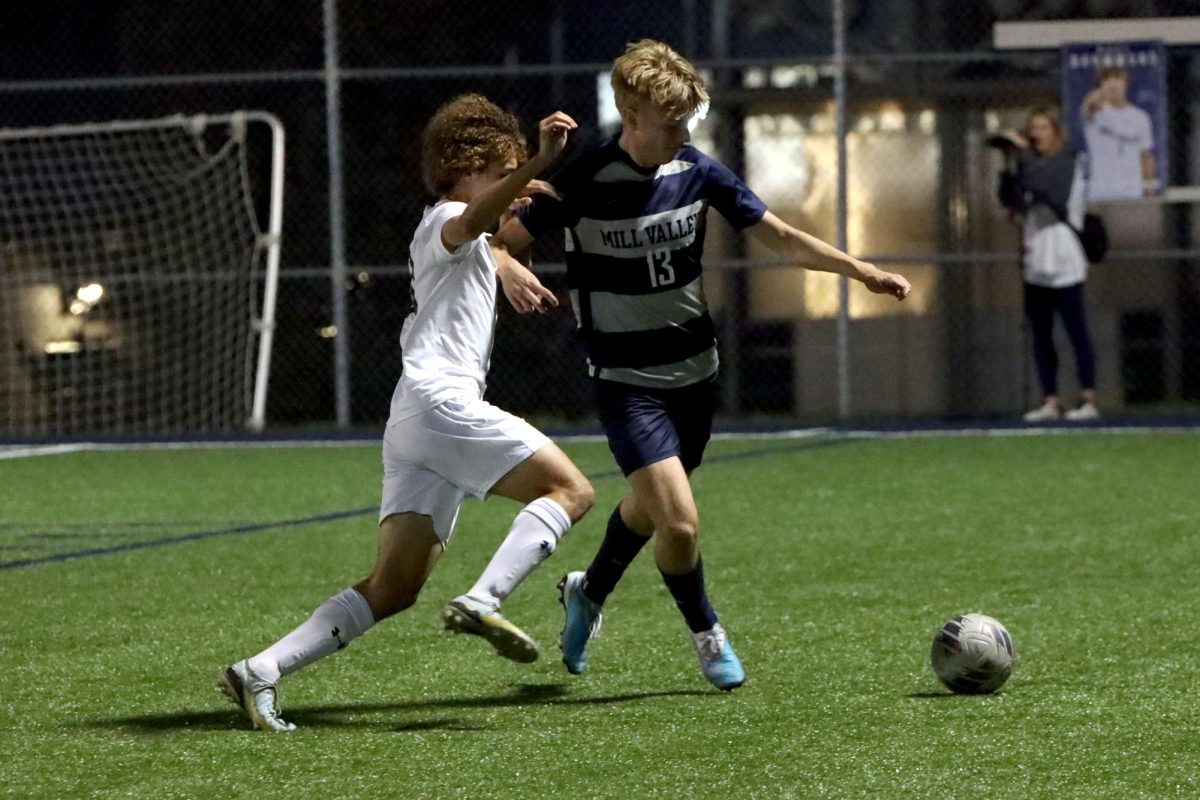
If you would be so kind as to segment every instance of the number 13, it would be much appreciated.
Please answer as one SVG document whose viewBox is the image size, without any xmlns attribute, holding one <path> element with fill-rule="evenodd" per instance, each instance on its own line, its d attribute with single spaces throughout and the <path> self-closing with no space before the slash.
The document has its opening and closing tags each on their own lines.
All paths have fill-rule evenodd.
<svg viewBox="0 0 1200 800">
<path fill-rule="evenodd" d="M 671 251 L 667 249 L 661 249 L 646 254 L 650 276 L 650 287 L 658 287 L 672 284 L 675 280 L 675 274 L 670 262 Z"/>
</svg>

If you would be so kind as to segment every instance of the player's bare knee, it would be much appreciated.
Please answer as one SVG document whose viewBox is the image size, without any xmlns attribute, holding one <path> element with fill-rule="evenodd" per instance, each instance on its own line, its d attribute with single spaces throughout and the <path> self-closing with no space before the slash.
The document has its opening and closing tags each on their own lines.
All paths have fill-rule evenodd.
<svg viewBox="0 0 1200 800">
<path fill-rule="evenodd" d="M 581 474 L 556 479 L 552 489 L 548 494 L 560 504 L 570 517 L 572 524 L 576 523 L 591 509 L 595 501 L 595 491 L 589 481 Z"/>
<path fill-rule="evenodd" d="M 578 522 L 593 506 L 595 502 L 595 491 L 591 483 L 584 476 L 579 476 L 577 480 L 573 481 L 566 493 L 571 507 L 567 509 L 573 523 Z"/>
<path fill-rule="evenodd" d="M 672 519 L 655 527 L 655 535 L 678 545 L 694 545 L 699 539 L 699 525 L 697 520 L 684 517 Z"/>
<path fill-rule="evenodd" d="M 403 611 L 414 605 L 419 595 L 421 587 L 399 586 L 389 585 L 373 576 L 354 587 L 366 598 L 376 622 L 380 621 Z"/>
<path fill-rule="evenodd" d="M 419 589 L 406 589 L 393 590 L 384 597 L 381 610 L 382 616 L 376 613 L 377 620 L 392 616 L 406 610 L 414 605 L 419 595 Z"/>
</svg>

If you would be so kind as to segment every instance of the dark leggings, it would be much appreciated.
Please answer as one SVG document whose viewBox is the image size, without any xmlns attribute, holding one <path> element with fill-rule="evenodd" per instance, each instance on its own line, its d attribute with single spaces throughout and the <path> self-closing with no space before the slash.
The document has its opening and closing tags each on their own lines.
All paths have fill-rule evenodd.
<svg viewBox="0 0 1200 800">
<path fill-rule="evenodd" d="M 1057 288 L 1048 288 L 1025 283 L 1025 311 L 1030 324 L 1036 365 L 1044 396 L 1057 395 L 1057 375 L 1058 359 L 1052 336 L 1054 315 L 1056 311 L 1060 315 L 1075 353 L 1080 388 L 1086 390 L 1095 389 L 1095 359 L 1085 314 L 1083 283 Z"/>
</svg>

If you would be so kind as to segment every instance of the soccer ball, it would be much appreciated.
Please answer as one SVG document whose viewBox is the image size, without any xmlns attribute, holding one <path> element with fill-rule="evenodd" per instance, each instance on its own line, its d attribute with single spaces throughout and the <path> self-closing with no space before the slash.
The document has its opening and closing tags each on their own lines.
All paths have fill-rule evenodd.
<svg viewBox="0 0 1200 800">
<path fill-rule="evenodd" d="M 994 692 L 1007 681 L 1013 668 L 1015 649 L 1010 634 L 1002 624 L 992 617 L 979 613 L 956 615 L 944 624 L 934 636 L 931 653 L 932 668 L 939 680 L 956 694 L 982 694 Z"/>
</svg>

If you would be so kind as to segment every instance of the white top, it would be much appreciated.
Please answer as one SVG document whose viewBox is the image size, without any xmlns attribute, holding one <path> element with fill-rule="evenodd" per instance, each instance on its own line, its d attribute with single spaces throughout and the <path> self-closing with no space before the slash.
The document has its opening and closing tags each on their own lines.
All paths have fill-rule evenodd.
<svg viewBox="0 0 1200 800">
<path fill-rule="evenodd" d="M 1106 104 L 1086 122 L 1084 130 L 1089 159 L 1090 178 L 1087 196 L 1092 200 L 1137 197 L 1143 196 L 1142 152 L 1153 149 L 1154 142 L 1150 114 L 1130 103 L 1119 108 Z"/>
<path fill-rule="evenodd" d="M 1036 203 L 1027 212 L 1024 224 L 1024 241 L 1025 245 L 1024 282 L 1043 287 L 1056 288 L 1077 284 L 1086 281 L 1088 262 L 1077 234 L 1043 203 Z M 1067 217 L 1076 229 L 1081 228 L 1084 214 L 1084 184 L 1078 159 L 1067 204 Z"/>
<path fill-rule="evenodd" d="M 405 321 L 400 338 L 403 355 L 403 371 L 392 397 L 389 422 L 405 419 L 451 398 L 482 398 L 496 321 L 496 264 L 485 234 L 451 252 L 441 242 L 442 225 L 465 212 L 465 202 L 443 201 L 426 210 L 410 244 L 410 262 L 413 274 L 412 289 L 417 308 Z"/>
</svg>

